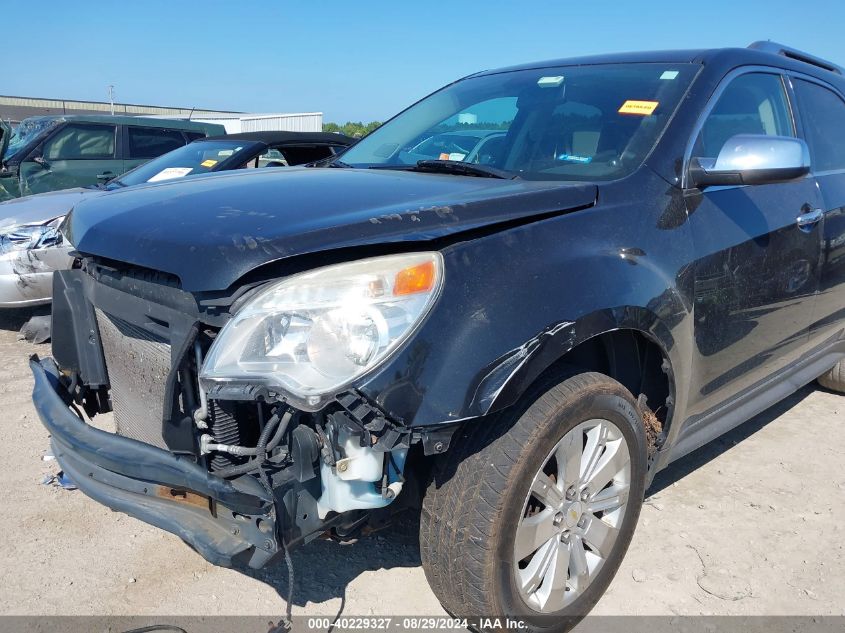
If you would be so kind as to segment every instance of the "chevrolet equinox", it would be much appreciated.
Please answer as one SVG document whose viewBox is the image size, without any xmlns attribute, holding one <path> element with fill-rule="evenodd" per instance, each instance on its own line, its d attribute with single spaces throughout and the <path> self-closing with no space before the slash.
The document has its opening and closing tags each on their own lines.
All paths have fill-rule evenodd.
<svg viewBox="0 0 845 633">
<path fill-rule="evenodd" d="M 815 379 L 832 390 L 845 391 L 845 82 L 840 67 L 805 53 L 766 41 L 743 49 L 642 53 L 571 59 L 482 72 L 452 83 L 410 107 L 323 167 L 264 170 L 148 185 L 87 200 L 72 210 L 63 231 L 75 250 L 75 268 L 54 274 L 53 360 L 33 358 L 34 401 L 61 466 L 87 496 L 177 535 L 213 564 L 263 567 L 323 534 L 342 540 L 384 525 L 402 508 L 419 511 L 421 556 L 427 579 L 447 611 L 458 617 L 510 616 L 532 631 L 564 631 L 590 610 L 609 585 L 631 541 L 647 487 L 658 471 Z M 90 419 L 113 410 L 115 433 L 95 428 Z"/>
</svg>

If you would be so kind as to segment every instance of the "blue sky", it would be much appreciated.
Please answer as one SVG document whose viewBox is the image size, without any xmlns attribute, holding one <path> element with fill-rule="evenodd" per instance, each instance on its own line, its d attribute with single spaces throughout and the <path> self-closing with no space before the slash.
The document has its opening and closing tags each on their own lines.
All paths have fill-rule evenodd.
<svg viewBox="0 0 845 633">
<path fill-rule="evenodd" d="M 0 94 L 59 98 L 105 100 L 107 84 L 115 84 L 117 101 L 260 112 L 324 111 L 326 121 L 383 120 L 447 82 L 475 71 L 529 61 L 625 50 L 743 46 L 757 39 L 773 39 L 845 64 L 845 3 L 841 0 L 746 0 L 693 2 L 680 0 L 484 1 L 371 1 L 343 2 L 284 0 L 183 2 L 179 0 L 133 2 L 51 1 L 47 4 L 1 0 L 6 27 L 2 36 L 5 68 Z"/>
</svg>

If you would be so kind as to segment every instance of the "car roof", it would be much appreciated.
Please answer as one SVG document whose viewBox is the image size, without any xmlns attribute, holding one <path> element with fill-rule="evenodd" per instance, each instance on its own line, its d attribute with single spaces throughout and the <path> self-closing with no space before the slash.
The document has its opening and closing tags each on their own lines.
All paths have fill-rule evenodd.
<svg viewBox="0 0 845 633">
<path fill-rule="evenodd" d="M 626 63 L 667 63 L 722 64 L 738 66 L 745 65 L 768 65 L 815 75 L 843 85 L 843 71 L 837 65 L 804 52 L 770 41 L 758 41 L 745 48 L 726 48 L 649 51 L 617 53 L 542 61 L 483 71 L 470 76 L 480 76 L 520 70 L 540 69 L 551 67 L 592 65 Z"/>
<path fill-rule="evenodd" d="M 77 115 L 63 114 L 61 115 L 45 115 L 29 117 L 25 120 L 41 121 L 56 120 L 56 121 L 71 122 L 109 123 L 145 127 L 204 131 L 209 128 L 218 128 L 223 126 L 199 121 L 192 121 L 184 119 L 171 119 L 152 117 L 141 117 L 105 114 L 101 115 L 93 114 L 84 114 Z"/>
<path fill-rule="evenodd" d="M 592 65 L 622 63 L 690 63 L 696 61 L 706 50 L 688 50 L 648 51 L 617 53 L 556 59 L 520 64 L 502 68 L 482 71 L 471 76 L 487 75 L 520 70 L 540 69 L 548 67 Z"/>
<path fill-rule="evenodd" d="M 199 142 L 208 141 L 224 140 L 261 142 L 268 145 L 297 144 L 303 143 L 314 144 L 351 145 L 356 139 L 337 133 L 323 132 L 298 132 L 273 130 L 275 131 L 257 131 L 208 137 L 204 139 L 199 139 Z"/>
</svg>

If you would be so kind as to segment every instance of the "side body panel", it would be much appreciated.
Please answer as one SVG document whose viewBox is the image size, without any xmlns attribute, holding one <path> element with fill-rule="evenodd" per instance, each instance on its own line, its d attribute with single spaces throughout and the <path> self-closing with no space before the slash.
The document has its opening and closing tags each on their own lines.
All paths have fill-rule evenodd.
<svg viewBox="0 0 845 633">
<path fill-rule="evenodd" d="M 818 228 L 804 233 L 795 223 L 803 208 L 814 208 L 820 203 L 817 185 L 811 177 L 800 181 L 760 186 L 719 188 L 689 197 L 690 225 L 697 259 L 694 263 L 695 323 L 689 415 L 701 414 L 793 362 L 808 350 L 809 329 L 818 285 L 819 237 Z"/>
<path fill-rule="evenodd" d="M 845 135 L 845 79 L 830 76 L 824 83 L 813 77 L 791 73 L 790 78 L 798 106 L 799 120 L 813 160 L 813 174 L 819 187 L 821 200 L 817 208 L 825 214 L 818 230 L 821 248 L 819 290 L 810 331 L 811 344 L 821 346 L 836 338 L 841 338 L 845 329 L 845 146 L 842 142 Z"/>
<path fill-rule="evenodd" d="M 840 335 L 845 327 L 845 171 L 817 176 L 823 201 L 821 207 L 826 212 L 821 229 L 822 247 L 819 292 L 815 307 L 810 333 L 811 343 L 818 345 L 834 336 Z"/>
</svg>

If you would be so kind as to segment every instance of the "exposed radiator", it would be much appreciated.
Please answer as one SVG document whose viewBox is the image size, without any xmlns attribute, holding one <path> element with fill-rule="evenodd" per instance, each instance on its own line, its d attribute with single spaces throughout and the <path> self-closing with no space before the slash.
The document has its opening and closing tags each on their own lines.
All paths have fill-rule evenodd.
<svg viewBox="0 0 845 633">
<path fill-rule="evenodd" d="M 111 397 L 117 434 L 166 449 L 162 436 L 163 412 L 166 382 L 171 368 L 171 349 L 169 343 L 159 337 L 123 320 L 96 309 L 96 316 L 103 348 L 111 389 Z"/>
</svg>

